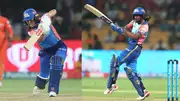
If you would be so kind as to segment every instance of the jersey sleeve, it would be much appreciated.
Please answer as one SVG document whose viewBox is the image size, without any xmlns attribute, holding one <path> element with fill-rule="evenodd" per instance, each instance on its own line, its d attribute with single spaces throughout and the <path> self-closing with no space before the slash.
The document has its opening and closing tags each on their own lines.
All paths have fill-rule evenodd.
<svg viewBox="0 0 180 101">
<path fill-rule="evenodd" d="M 49 14 L 44 14 L 41 18 L 41 23 L 46 24 L 44 25 L 50 26 L 52 22 L 51 23 L 51 18 L 47 15 Z"/>
<path fill-rule="evenodd" d="M 8 19 L 6 18 L 4 18 L 5 30 L 7 30 L 10 38 L 14 37 L 13 36 L 13 30 L 11 25 Z"/>
<path fill-rule="evenodd" d="M 132 30 L 133 25 L 134 21 L 132 20 L 131 22 L 126 25 L 126 27 L 130 30 Z"/>
<path fill-rule="evenodd" d="M 39 27 L 42 28 L 43 32 L 43 34 L 48 34 L 49 31 L 51 26 L 51 18 L 46 14 L 44 14 L 41 18 L 41 23 L 40 21 Z"/>
</svg>

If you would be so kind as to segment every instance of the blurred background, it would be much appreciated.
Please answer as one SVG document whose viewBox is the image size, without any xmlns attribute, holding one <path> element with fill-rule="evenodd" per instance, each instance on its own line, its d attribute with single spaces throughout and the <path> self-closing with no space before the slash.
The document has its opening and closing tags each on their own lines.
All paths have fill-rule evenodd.
<svg viewBox="0 0 180 101">
<path fill-rule="evenodd" d="M 138 6 L 144 7 L 146 11 L 147 15 L 151 16 L 149 23 L 149 33 L 147 38 L 143 46 L 143 50 L 138 62 L 138 67 L 140 71 L 145 74 L 153 74 L 158 71 L 160 74 L 164 74 L 166 71 L 166 62 L 168 59 L 179 58 L 177 53 L 179 49 L 180 43 L 180 1 L 178 0 L 84 0 L 83 4 L 87 3 L 92 5 L 98 9 L 120 26 L 124 26 L 129 23 L 132 19 L 132 13 L 134 8 Z M 90 12 L 84 9 L 82 11 L 82 25 L 83 23 L 82 37 L 84 54 L 84 58 L 88 59 L 88 62 L 94 60 L 99 64 L 95 64 L 96 67 L 92 67 L 94 68 L 98 67 L 98 72 L 103 72 L 108 73 L 109 59 L 113 55 L 109 53 L 115 52 L 118 56 L 121 50 L 124 50 L 127 46 L 127 38 L 123 35 L 119 35 L 115 32 L 113 32 L 109 26 L 94 15 Z M 153 64 L 152 65 L 148 67 L 149 63 Z M 83 67 L 84 69 L 89 67 Z M 160 59 L 161 61 L 156 62 Z M 160 68 L 162 69 L 155 69 Z M 92 69 L 87 69 L 90 70 Z"/>
<path fill-rule="evenodd" d="M 34 8 L 41 16 L 45 13 L 53 9 L 57 10 L 56 16 L 52 18 L 52 23 L 61 37 L 63 41 L 67 44 L 68 48 L 67 56 L 64 67 L 63 79 L 61 83 L 60 91 L 62 94 L 80 95 L 81 89 L 81 53 L 82 49 L 81 36 L 81 12 L 82 0 L 1 0 L 0 7 L 0 16 L 6 17 L 9 21 L 13 31 L 12 46 L 8 48 L 5 53 L 5 59 L 3 64 L 4 66 L 4 76 L 4 80 L 2 80 L 3 84 L 2 88 L 0 90 L 0 95 L 4 95 L 0 97 L 0 101 L 9 101 L 14 100 L 14 96 L 10 94 L 13 94 L 18 91 L 22 96 L 23 94 L 27 97 L 32 91 L 34 84 L 36 75 L 39 73 L 39 68 L 40 62 L 39 58 L 38 53 L 40 49 L 37 43 L 28 53 L 23 47 L 23 46 L 29 37 L 26 31 L 26 27 L 24 26 L 23 19 L 23 12 L 28 8 Z M 42 97 L 48 96 L 46 90 Z M 18 98 L 17 101 L 19 101 L 23 98 Z M 43 101 L 50 100 L 48 99 L 43 99 Z M 25 99 L 27 101 L 29 101 L 29 98 Z M 2 42 L 1 45 L 0 46 L 4 46 Z M 36 99 L 31 101 L 37 101 Z M 40 101 L 41 97 L 40 98 L 38 101 Z M 1 71 L 3 71 L 1 67 Z M 72 82 L 74 85 L 72 86 Z M 58 98 L 54 101 L 58 100 Z M 18 88 L 21 87 L 21 89 Z M 6 93 L 4 93 L 7 92 L 7 96 Z M 1 18 L 0 21 L 1 23 Z M 17 96 L 19 95 L 14 95 Z M 75 99 L 77 98 L 72 98 Z"/>
<path fill-rule="evenodd" d="M 53 20 L 53 24 L 62 37 L 66 39 L 81 39 L 81 5 L 80 7 L 81 3 L 80 0 L 77 0 L 75 3 L 74 0 L 53 0 L 50 2 L 47 0 L 33 0 L 29 1 L 25 0 L 18 0 L 18 2 L 13 0 L 0 0 L 3 2 L 0 4 L 1 10 L 0 8 L 1 14 L 1 15 L 7 17 L 11 23 L 13 27 L 14 33 L 14 40 L 23 40 L 27 38 L 27 34 L 25 30 L 24 32 L 24 26 L 22 21 L 23 19 L 23 11 L 28 8 L 34 8 L 41 15 L 47 12 L 52 9 L 56 9 L 57 10 L 57 14 L 54 18 Z"/>
</svg>

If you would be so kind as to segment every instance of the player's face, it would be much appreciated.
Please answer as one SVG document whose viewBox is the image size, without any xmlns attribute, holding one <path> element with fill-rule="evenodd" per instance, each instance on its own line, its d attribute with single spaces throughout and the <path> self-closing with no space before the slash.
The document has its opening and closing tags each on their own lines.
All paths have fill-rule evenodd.
<svg viewBox="0 0 180 101">
<path fill-rule="evenodd" d="M 141 20 L 141 16 L 139 15 L 135 15 L 134 18 L 136 21 L 140 21 Z"/>
<path fill-rule="evenodd" d="M 142 16 L 140 15 L 135 15 L 134 18 L 135 21 L 139 23 L 142 21 Z"/>
<path fill-rule="evenodd" d="M 27 26 L 34 27 L 36 25 L 34 20 L 30 20 L 28 21 L 25 22 L 29 25 Z"/>
</svg>

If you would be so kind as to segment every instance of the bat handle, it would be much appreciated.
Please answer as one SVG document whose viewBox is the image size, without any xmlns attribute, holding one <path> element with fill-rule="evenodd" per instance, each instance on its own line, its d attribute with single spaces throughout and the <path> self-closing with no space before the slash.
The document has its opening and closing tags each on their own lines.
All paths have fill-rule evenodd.
<svg viewBox="0 0 180 101">
<path fill-rule="evenodd" d="M 30 50 L 28 49 L 24 46 L 23 46 L 28 52 Z"/>
</svg>

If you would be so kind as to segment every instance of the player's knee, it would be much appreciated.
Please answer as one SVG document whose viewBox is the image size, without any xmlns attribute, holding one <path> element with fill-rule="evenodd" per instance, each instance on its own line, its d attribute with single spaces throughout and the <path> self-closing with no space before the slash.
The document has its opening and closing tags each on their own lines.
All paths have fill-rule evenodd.
<svg viewBox="0 0 180 101">
<path fill-rule="evenodd" d="M 116 64 L 116 58 L 115 54 L 113 54 L 110 65 L 111 68 L 114 68 Z"/>
<path fill-rule="evenodd" d="M 58 56 L 52 56 L 50 61 L 51 69 L 62 69 L 63 68 L 64 60 L 62 57 Z"/>
<path fill-rule="evenodd" d="M 118 66 L 120 66 L 123 62 L 121 57 L 119 55 L 116 60 L 117 67 Z"/>
<path fill-rule="evenodd" d="M 142 80 L 141 76 L 137 73 L 134 74 L 138 77 L 139 80 Z"/>
<path fill-rule="evenodd" d="M 124 68 L 124 69 L 128 78 L 130 79 L 134 79 L 132 78 L 136 75 L 135 74 L 132 70 L 131 68 L 127 67 Z"/>
<path fill-rule="evenodd" d="M 115 76 L 116 68 L 112 68 L 110 72 L 111 77 L 114 77 Z"/>
<path fill-rule="evenodd" d="M 40 89 L 44 89 L 46 84 L 47 84 L 48 80 L 48 78 L 45 78 L 41 77 L 38 75 L 36 79 L 35 86 L 36 86 Z"/>
<path fill-rule="evenodd" d="M 120 56 L 116 56 L 114 53 L 111 60 L 111 68 L 114 67 L 119 67 L 121 63 L 120 59 L 121 60 Z"/>
</svg>

